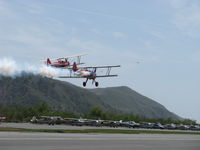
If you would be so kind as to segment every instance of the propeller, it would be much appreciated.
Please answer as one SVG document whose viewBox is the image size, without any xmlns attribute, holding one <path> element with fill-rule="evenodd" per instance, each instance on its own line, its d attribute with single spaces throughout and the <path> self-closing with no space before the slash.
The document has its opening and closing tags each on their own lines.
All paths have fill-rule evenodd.
<svg viewBox="0 0 200 150">
<path fill-rule="evenodd" d="M 92 76 L 95 77 L 96 76 L 96 72 L 97 68 L 93 68 L 95 69 L 92 71 Z"/>
</svg>

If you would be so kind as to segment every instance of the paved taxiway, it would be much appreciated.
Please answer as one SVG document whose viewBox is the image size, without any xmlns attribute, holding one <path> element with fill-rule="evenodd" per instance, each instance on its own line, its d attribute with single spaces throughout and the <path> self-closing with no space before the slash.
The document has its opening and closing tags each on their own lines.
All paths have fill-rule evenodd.
<svg viewBox="0 0 200 150">
<path fill-rule="evenodd" d="M 127 130 L 154 130 L 158 131 L 160 129 L 146 129 L 130 128 L 120 127 L 116 128 L 108 127 L 102 127 L 86 126 L 79 126 L 63 125 L 54 125 L 54 126 L 46 124 L 40 124 L 24 123 L 8 123 L 2 122 L 4 123 L 0 123 L 0 128 L 2 127 L 11 128 L 15 128 L 32 129 L 58 129 L 71 130 L 75 130 L 92 129 L 114 129 L 118 130 L 116 129 Z M 184 132 L 200 132 L 200 131 L 196 131 L 186 130 L 188 131 L 182 130 L 170 130 L 171 132 L 175 131 Z M 168 130 L 167 130 L 165 131 L 170 131 Z M 163 129 L 162 131 L 164 131 Z"/>
<path fill-rule="evenodd" d="M 101 127 L 82 126 L 78 126 L 64 125 L 60 124 L 62 125 L 55 125 L 51 126 L 53 125 L 44 124 L 40 124 L 24 123 L 8 123 L 2 122 L 1 124 L 0 122 L 0 127 L 15 128 L 33 129 L 61 129 L 70 130 L 89 129 L 98 129 Z M 102 127 L 104 128 L 111 129 L 110 127 Z"/>
<path fill-rule="evenodd" d="M 160 150 L 200 150 L 200 135 L 182 135 L 146 134 L 87 134 L 74 134 L 52 133 L 34 133 L 4 132 L 0 132 L 0 150 L 55 150 L 53 149 L 60 150 L 118 150 Z"/>
</svg>

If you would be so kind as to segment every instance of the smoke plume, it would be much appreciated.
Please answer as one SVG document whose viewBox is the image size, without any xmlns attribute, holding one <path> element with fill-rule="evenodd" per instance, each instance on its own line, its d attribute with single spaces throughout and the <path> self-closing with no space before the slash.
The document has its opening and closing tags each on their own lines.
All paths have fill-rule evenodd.
<svg viewBox="0 0 200 150">
<path fill-rule="evenodd" d="M 62 71 L 59 69 L 58 69 L 41 64 L 40 66 L 35 66 L 37 65 L 31 64 L 31 65 L 27 63 L 23 64 L 18 64 L 13 60 L 9 58 L 4 58 L 0 59 L 0 75 L 13 77 L 18 76 L 20 76 L 22 72 L 30 73 L 34 74 L 39 75 L 50 78 L 57 77 Z"/>
<path fill-rule="evenodd" d="M 11 60 L 13 59 L 6 58 L 2 58 L 4 59 L 0 59 L 0 74 L 4 76 L 14 76 L 14 74 L 15 74 L 17 70 L 17 66 L 15 62 L 16 61 Z"/>
<path fill-rule="evenodd" d="M 50 78 L 57 77 L 59 75 L 59 71 L 58 70 L 51 67 L 50 67 L 43 65 L 39 68 L 38 73 L 39 74 L 46 77 Z"/>
</svg>

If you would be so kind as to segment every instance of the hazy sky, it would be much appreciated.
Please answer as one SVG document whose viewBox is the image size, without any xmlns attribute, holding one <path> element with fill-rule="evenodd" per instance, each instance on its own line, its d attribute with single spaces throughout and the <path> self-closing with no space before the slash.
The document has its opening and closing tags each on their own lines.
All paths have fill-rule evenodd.
<svg viewBox="0 0 200 150">
<path fill-rule="evenodd" d="M 100 87 L 117 86 L 128 86 L 142 94 L 153 99 L 162 104 L 171 111 L 183 117 L 189 118 L 200 121 L 200 96 L 199 92 L 200 88 L 200 51 L 199 47 L 200 41 L 200 0 L 194 0 L 108 0 L 25 0 L 0 0 L 0 58 L 7 57 L 12 58 L 19 63 L 29 63 L 38 65 L 38 60 L 50 57 L 55 57 L 66 56 L 79 53 L 85 53 L 89 54 L 82 59 L 89 65 L 123 65 L 120 69 L 113 70 L 114 73 L 118 73 L 120 77 L 107 79 L 99 79 Z M 83 80 L 68 79 L 68 81 L 77 85 L 82 86 Z M 89 81 L 89 87 L 93 87 Z"/>
</svg>

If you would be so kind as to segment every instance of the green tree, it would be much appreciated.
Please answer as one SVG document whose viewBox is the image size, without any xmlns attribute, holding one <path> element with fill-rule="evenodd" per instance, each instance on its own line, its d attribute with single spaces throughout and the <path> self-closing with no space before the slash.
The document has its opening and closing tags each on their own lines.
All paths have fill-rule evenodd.
<svg viewBox="0 0 200 150">
<path fill-rule="evenodd" d="M 99 107 L 92 107 L 92 109 L 90 111 L 89 116 L 93 118 L 96 118 L 97 119 L 102 117 L 103 115 L 104 117 L 102 109 Z"/>
</svg>

